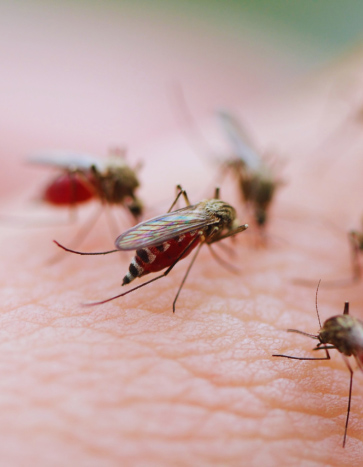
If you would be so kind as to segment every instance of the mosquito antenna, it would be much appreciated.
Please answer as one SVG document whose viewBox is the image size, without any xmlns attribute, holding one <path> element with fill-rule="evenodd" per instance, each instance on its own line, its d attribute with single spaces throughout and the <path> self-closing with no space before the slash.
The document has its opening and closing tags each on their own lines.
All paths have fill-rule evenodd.
<svg viewBox="0 0 363 467">
<path fill-rule="evenodd" d="M 87 307 L 89 307 L 101 305 L 107 303 L 116 299 L 124 296 L 130 293 L 155 281 L 165 276 L 165 274 L 162 274 L 152 279 L 133 288 L 127 291 L 109 298 L 99 301 L 86 303 L 82 303 L 82 306 Z"/>
<path fill-rule="evenodd" d="M 176 82 L 173 86 L 172 92 L 175 105 L 174 107 L 177 118 L 186 126 L 189 133 L 189 142 L 198 155 L 201 154 L 205 161 L 210 162 L 210 158 L 206 155 L 213 155 L 216 160 L 217 157 L 210 145 L 201 132 L 187 103 L 181 83 Z"/>
<path fill-rule="evenodd" d="M 316 297 L 315 302 L 316 306 L 316 310 L 319 323 L 320 329 L 322 328 L 319 314 L 318 309 L 318 292 L 321 281 L 321 279 L 320 279 L 317 286 L 316 293 Z"/>
<path fill-rule="evenodd" d="M 294 329 L 287 329 L 287 332 L 297 333 L 314 339 L 318 339 L 318 336 L 308 333 L 306 333 L 306 332 Z"/>
<path fill-rule="evenodd" d="M 57 246 L 66 251 L 72 253 L 82 255 L 104 255 L 120 251 L 121 250 L 116 249 L 107 251 L 99 252 L 83 252 L 71 249 L 64 246 L 55 240 L 52 241 L 57 245 Z"/>
</svg>

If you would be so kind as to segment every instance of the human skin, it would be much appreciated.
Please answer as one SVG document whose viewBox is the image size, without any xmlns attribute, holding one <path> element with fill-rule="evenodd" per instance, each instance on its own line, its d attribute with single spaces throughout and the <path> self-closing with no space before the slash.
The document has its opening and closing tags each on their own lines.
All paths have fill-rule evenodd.
<svg viewBox="0 0 363 467">
<path fill-rule="evenodd" d="M 96 12 L 97 23 L 81 11 L 87 27 L 72 15 L 52 18 L 44 4 L 38 20 L 32 7 L 17 22 L 7 24 L 8 63 L 1 62 L 8 82 L 1 96 L 8 99 L 1 114 L 3 130 L 0 178 L 1 210 L 12 215 L 22 209 L 30 220 L 37 219 L 37 210 L 28 206 L 30 197 L 39 194 L 47 172 L 21 166 L 27 151 L 57 144 L 95 152 L 114 142 L 115 134 L 130 146 L 130 162 L 144 161 L 140 195 L 145 201 L 147 217 L 164 213 L 175 195 L 175 184 L 182 183 L 193 203 L 211 194 L 217 170 L 213 164 L 197 158 L 196 151 L 186 145 L 185 128 L 170 136 L 171 106 L 165 95 L 168 81 L 177 76 L 191 93 L 185 95 L 198 116 L 222 102 L 234 103 L 267 149 L 281 149 L 281 177 L 285 180 L 271 209 L 266 247 L 258 249 L 254 227 L 223 243 L 233 249 L 233 256 L 215 246 L 215 251 L 241 270 L 238 276 L 226 270 L 203 248 L 179 297 L 175 315 L 171 305 L 191 257 L 180 262 L 169 276 L 113 302 L 91 309 L 80 304 L 116 295 L 133 254 L 123 253 L 101 257 L 71 256 L 50 267 L 47 260 L 58 252 L 52 238 L 68 245 L 86 215 L 81 209 L 79 224 L 36 229 L 0 224 L 1 265 L 0 364 L 0 464 L 9 466 L 30 465 L 126 466 L 130 465 L 181 466 L 225 465 L 234 466 L 361 466 L 363 453 L 363 375 L 356 371 L 346 447 L 342 448 L 350 375 L 336 351 L 327 362 L 301 362 L 271 357 L 275 353 L 312 357 L 315 341 L 284 331 L 289 327 L 316 334 L 319 329 L 315 308 L 316 283 L 322 278 L 318 300 L 322 320 L 342 312 L 345 299 L 350 301 L 351 314 L 363 320 L 361 283 L 344 288 L 328 288 L 326 281 L 351 275 L 346 230 L 360 227 L 362 194 L 359 127 L 314 150 L 337 123 L 328 114 L 323 85 L 314 92 L 315 81 L 268 105 L 260 97 L 275 93 L 274 85 L 288 74 L 288 68 L 270 57 L 265 69 L 249 49 L 246 55 L 223 35 L 211 36 L 185 25 L 186 37 L 172 38 L 173 24 L 162 30 L 158 11 L 155 26 L 147 14 L 140 23 L 121 12 L 124 22 L 117 21 L 117 15 L 103 16 L 102 9 Z M 99 224 L 80 248 L 90 251 L 114 248 L 104 224 Z M 221 197 L 237 208 L 241 223 L 249 222 L 231 177 L 222 183 Z M 296 286 L 295 278 L 311 279 L 312 287 Z M 45 218 L 56 219 L 59 212 L 50 208 Z M 167 128 L 166 142 L 161 139 L 162 128 Z M 217 128 L 207 128 L 212 137 Z M 329 155 L 337 156 L 330 165 Z"/>
<path fill-rule="evenodd" d="M 272 358 L 273 353 L 283 353 L 298 356 L 313 356 L 314 341 L 284 331 L 291 327 L 315 334 L 319 329 L 315 308 L 315 287 L 300 287 L 293 282 L 295 278 L 323 279 L 318 299 L 321 320 L 342 312 L 345 299 L 350 301 L 352 315 L 362 319 L 361 284 L 343 288 L 324 288 L 324 280 L 350 276 L 349 251 L 344 233 L 353 218 L 359 228 L 361 190 L 357 173 L 360 155 L 356 150 L 348 162 L 338 158 L 326 170 L 324 154 L 306 150 L 301 141 L 316 138 L 316 125 L 308 120 L 317 101 L 303 93 L 304 106 L 296 105 L 294 111 L 286 104 L 270 121 L 261 123 L 261 132 L 274 132 L 277 139 L 285 136 L 285 152 L 291 155 L 282 173 L 287 184 L 280 189 L 271 213 L 267 245 L 256 249 L 256 231 L 252 227 L 227 243 L 234 253 L 229 261 L 242 271 L 236 276 L 216 263 L 205 247 L 195 264 L 177 302 L 176 313 L 172 313 L 171 305 L 190 258 L 181 261 L 168 276 L 131 294 L 102 306 L 82 307 L 81 302 L 106 298 L 121 292 L 119 288 L 132 254 L 123 253 L 102 257 L 71 256 L 50 267 L 45 262 L 57 249 L 50 240 L 67 238 L 67 231 L 52 227 L 44 230 L 5 228 L 1 230 L 2 260 L 1 327 L 0 430 L 1 436 L 0 457 L 2 465 L 141 465 L 356 466 L 361 465 L 363 450 L 363 375 L 357 371 L 354 378 L 352 404 L 346 447 L 342 448 L 348 394 L 349 374 L 337 351 L 331 361 L 303 362 Z M 113 248 L 99 228 L 95 238 L 84 246 L 88 251 Z M 238 195 L 232 192 L 227 201 L 237 206 L 242 223 L 246 222 Z M 147 198 L 148 209 L 160 200 L 156 187 Z M 149 180 L 158 169 L 156 163 L 145 168 Z M 339 225 L 338 233 L 328 224 L 327 218 Z M 228 253 L 215 248 L 219 254 L 228 259 Z M 303 123 L 306 127 L 303 135 L 299 132 Z M 190 162 L 193 156 L 187 155 L 184 163 Z M 70 237 L 76 227 L 69 226 Z"/>
</svg>

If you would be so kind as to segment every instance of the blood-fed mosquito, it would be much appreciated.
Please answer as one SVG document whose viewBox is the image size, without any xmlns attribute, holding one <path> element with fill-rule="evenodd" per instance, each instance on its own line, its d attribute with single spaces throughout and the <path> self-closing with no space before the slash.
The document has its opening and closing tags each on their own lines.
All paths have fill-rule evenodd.
<svg viewBox="0 0 363 467">
<path fill-rule="evenodd" d="M 359 369 L 363 372 L 363 322 L 349 315 L 349 302 L 345 302 L 343 314 L 331 317 L 324 322 L 322 327 L 320 320 L 317 304 L 317 288 L 316 297 L 316 308 L 320 329 L 319 333 L 316 335 L 293 329 L 289 329 L 286 331 L 298 333 L 319 341 L 314 350 L 325 350 L 327 356 L 323 357 L 298 357 L 280 354 L 272 355 L 275 357 L 281 357 L 298 360 L 330 360 L 329 350 L 336 349 L 341 353 L 345 363 L 350 373 L 350 379 L 348 403 L 343 442 L 345 448 L 351 404 L 353 377 L 354 372 L 347 357 L 354 356 Z"/>
<path fill-rule="evenodd" d="M 204 200 L 192 206 L 185 191 L 178 185 L 178 193 L 168 212 L 162 215 L 141 223 L 121 234 L 115 241 L 116 250 L 92 253 L 81 252 L 69 249 L 55 242 L 60 247 L 69 252 L 84 255 L 99 255 L 128 250 L 136 250 L 136 254 L 130 264 L 129 270 L 123 279 L 122 286 L 127 285 L 135 279 L 145 275 L 166 269 L 164 273 L 123 293 L 101 301 L 91 303 L 91 305 L 102 304 L 123 296 L 157 280 L 167 275 L 179 261 L 187 256 L 196 248 L 196 252 L 189 265 L 173 302 L 173 312 L 175 312 L 175 304 L 192 266 L 203 244 L 210 246 L 214 243 L 237 234 L 247 229 L 247 224 L 239 225 L 234 207 L 219 199 L 219 190 L 216 189 L 215 198 Z M 187 205 L 185 208 L 171 211 L 182 194 Z"/>
<path fill-rule="evenodd" d="M 61 152 L 49 152 L 33 156 L 29 159 L 29 163 L 57 168 L 61 172 L 48 183 L 41 196 L 42 200 L 54 206 L 67 207 L 73 207 L 93 199 L 98 199 L 104 204 L 121 205 L 127 209 L 137 221 L 142 211 L 142 205 L 135 192 L 139 185 L 137 171 L 133 169 L 126 163 L 124 150 L 114 149 L 105 160 L 90 155 Z"/>
</svg>

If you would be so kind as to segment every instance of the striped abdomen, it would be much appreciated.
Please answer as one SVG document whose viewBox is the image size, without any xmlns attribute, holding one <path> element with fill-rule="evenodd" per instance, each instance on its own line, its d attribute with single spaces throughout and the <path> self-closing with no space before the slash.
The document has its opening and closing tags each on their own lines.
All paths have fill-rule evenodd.
<svg viewBox="0 0 363 467">
<path fill-rule="evenodd" d="M 179 257 L 189 244 L 190 246 L 180 259 L 185 257 L 200 243 L 200 238 L 195 239 L 191 245 L 191 243 L 198 233 L 198 231 L 179 236 L 165 242 L 160 245 L 148 248 L 143 248 L 136 251 L 136 255 L 131 262 L 129 267 L 129 271 L 124 278 L 122 285 L 126 285 L 136 278 L 141 277 L 147 274 L 160 271 L 171 266 Z"/>
</svg>

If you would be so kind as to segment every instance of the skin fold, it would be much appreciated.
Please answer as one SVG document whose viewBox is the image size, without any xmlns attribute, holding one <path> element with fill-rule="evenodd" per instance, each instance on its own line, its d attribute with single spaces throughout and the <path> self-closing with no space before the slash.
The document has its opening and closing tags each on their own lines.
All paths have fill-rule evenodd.
<svg viewBox="0 0 363 467">
<path fill-rule="evenodd" d="M 363 319 L 362 282 L 342 288 L 329 286 L 323 282 L 350 277 L 351 271 L 347 231 L 361 226 L 363 185 L 362 140 L 360 122 L 350 121 L 336 133 L 340 112 L 328 112 L 326 82 L 345 83 L 339 72 L 342 68 L 359 77 L 358 57 L 352 57 L 286 94 L 281 100 L 254 112 L 254 130 L 286 160 L 281 170 L 284 182 L 271 209 L 265 247 L 261 246 L 254 227 L 225 242 L 232 253 L 213 245 L 215 252 L 241 271 L 234 275 L 213 259 L 206 246 L 202 249 L 177 302 L 175 315 L 171 304 L 191 258 L 181 261 L 168 276 L 120 299 L 98 307 L 84 308 L 80 303 L 104 299 L 121 292 L 120 284 L 134 253 L 119 253 L 103 257 L 83 257 L 72 255 L 51 266 L 46 262 L 58 251 L 52 239 L 68 244 L 77 230 L 77 224 L 22 229 L 6 224 L 0 226 L 1 263 L 0 364 L 0 460 L 2 465 L 168 466 L 215 465 L 242 466 L 362 466 L 363 453 L 363 375 L 356 370 L 346 448 L 342 448 L 350 376 L 339 354 L 331 350 L 331 362 L 301 362 L 271 357 L 275 352 L 298 356 L 319 356 L 311 350 L 316 342 L 284 331 L 289 327 L 316 334 L 319 329 L 315 308 L 315 287 L 322 278 L 318 300 L 321 321 L 343 312 L 344 301 L 349 300 L 351 315 Z M 175 184 L 182 183 L 193 204 L 213 193 L 217 168 L 197 158 L 191 147 L 186 148 L 182 129 L 166 141 L 154 141 L 152 162 L 145 157 L 140 194 L 146 205 L 146 218 L 165 213 L 175 195 Z M 14 177 L 9 198 L 4 188 L 1 207 L 11 214 L 15 208 L 28 214 L 22 204 L 41 177 Z M 79 249 L 89 251 L 113 249 L 106 220 L 102 220 Z M 236 207 L 241 224 L 251 221 L 230 178 L 221 183 L 221 198 Z M 1 179 L 7 187 L 9 160 L 4 156 Z M 295 284 L 296 279 L 308 279 L 312 284 L 308 287 Z M 346 102 L 358 105 L 353 92 Z M 45 213 L 54 219 L 57 212 L 50 209 Z M 9 139 L 4 146 L 10 148 L 13 141 Z M 81 212 L 79 221 L 88 216 Z M 334 129 L 335 139 L 328 139 Z"/>
</svg>

